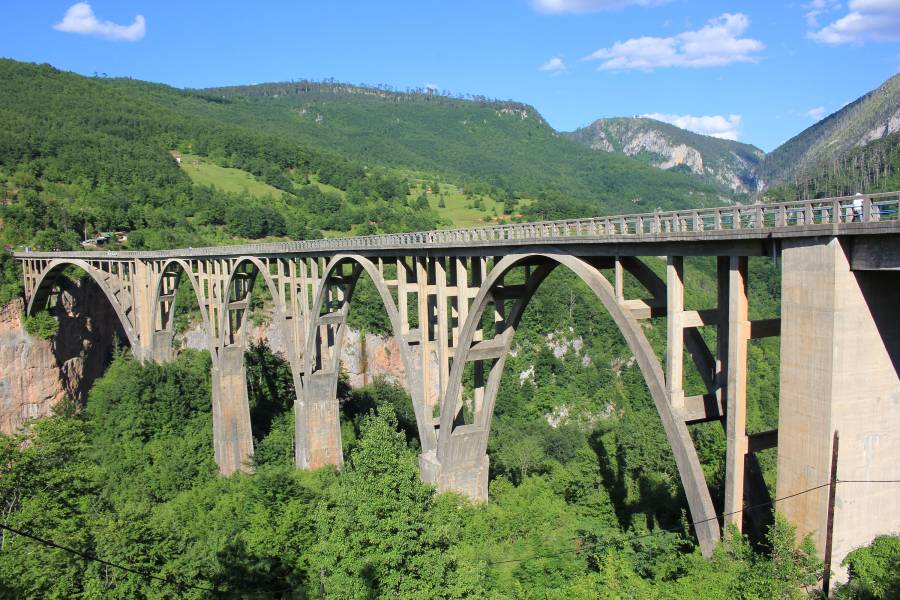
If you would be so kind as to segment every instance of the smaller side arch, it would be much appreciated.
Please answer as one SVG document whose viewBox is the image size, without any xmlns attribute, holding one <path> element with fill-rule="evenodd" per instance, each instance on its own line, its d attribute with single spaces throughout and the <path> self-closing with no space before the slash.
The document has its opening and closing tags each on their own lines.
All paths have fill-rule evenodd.
<svg viewBox="0 0 900 600">
<path fill-rule="evenodd" d="M 202 326 L 207 335 L 207 347 L 214 361 L 216 356 L 210 325 L 209 314 L 199 282 L 188 263 L 184 259 L 175 258 L 169 260 L 163 264 L 156 279 L 155 283 L 150 315 L 150 323 L 152 324 L 154 337 L 152 347 L 153 356 L 160 356 L 164 350 L 158 347 L 162 344 L 168 344 L 170 349 L 174 332 L 174 323 L 172 315 L 168 315 L 164 322 L 161 309 L 164 293 L 165 280 L 174 276 L 175 280 L 172 291 L 173 297 L 177 292 L 178 282 L 182 276 L 187 277 L 194 295 L 194 299 L 200 311 L 202 320 Z M 165 336 L 157 335 L 162 332 L 166 332 Z M 174 308 L 175 297 L 171 302 Z"/>
<path fill-rule="evenodd" d="M 99 270 L 91 266 L 88 261 L 80 259 L 70 259 L 54 259 L 50 261 L 35 283 L 34 292 L 29 299 L 26 310 L 28 316 L 34 315 L 36 311 L 44 309 L 59 276 L 66 267 L 73 266 L 79 268 L 89 275 L 103 292 L 115 312 L 125 334 L 132 349 L 137 349 L 141 347 L 139 337 L 134 325 L 128 318 L 122 305 L 113 290 L 100 274 Z M 110 277 L 110 281 L 115 281 L 115 277 Z"/>
<path fill-rule="evenodd" d="M 383 277 L 372 261 L 360 255 L 340 254 L 333 257 L 325 268 L 310 311 L 306 350 L 304 354 L 304 386 L 297 405 L 296 420 L 296 434 L 297 466 L 301 468 L 314 468 L 326 464 L 342 464 L 339 416 L 336 396 L 341 350 L 346 333 L 348 316 L 355 288 L 360 276 L 365 272 L 374 283 L 387 313 L 393 333 L 397 339 L 413 402 L 420 440 L 423 447 L 435 447 L 436 436 L 428 415 L 424 414 L 423 386 L 414 383 L 422 377 L 402 333 L 400 313 Z M 353 265 L 352 272 L 348 274 L 343 273 L 344 265 Z M 322 313 L 324 307 L 329 304 L 330 312 Z"/>
</svg>

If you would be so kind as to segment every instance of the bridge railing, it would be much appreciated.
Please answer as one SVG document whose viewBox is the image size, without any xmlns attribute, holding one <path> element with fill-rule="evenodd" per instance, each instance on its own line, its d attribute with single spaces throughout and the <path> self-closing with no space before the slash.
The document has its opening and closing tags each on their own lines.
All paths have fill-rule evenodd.
<svg viewBox="0 0 900 600">
<path fill-rule="evenodd" d="M 150 252 L 100 252 L 92 251 L 76 253 L 90 258 L 142 256 L 164 257 L 205 256 L 214 252 L 220 254 L 255 254 L 373 249 L 407 246 L 448 246 L 497 242 L 568 240 L 572 238 L 596 238 L 626 236 L 655 236 L 694 232 L 729 230 L 753 230 L 798 227 L 815 225 L 896 220 L 900 217 L 900 191 L 865 195 L 780 203 L 758 204 L 564 220 L 517 223 L 458 229 L 271 243 L 167 250 Z"/>
</svg>

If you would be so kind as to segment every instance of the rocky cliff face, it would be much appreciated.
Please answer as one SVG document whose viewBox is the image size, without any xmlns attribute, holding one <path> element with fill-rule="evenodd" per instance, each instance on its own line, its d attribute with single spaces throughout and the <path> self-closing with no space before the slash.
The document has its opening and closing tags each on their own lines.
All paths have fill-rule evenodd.
<svg viewBox="0 0 900 600">
<path fill-rule="evenodd" d="M 382 376 L 401 385 L 406 385 L 405 372 L 397 340 L 392 337 L 384 337 L 369 333 L 363 339 L 359 331 L 349 329 L 341 353 L 341 363 L 348 375 L 350 386 L 359 387 L 372 382 L 377 376 Z M 249 333 L 250 340 L 254 343 L 266 343 L 273 353 L 286 355 L 285 339 L 281 331 L 271 324 L 255 326 Z M 198 323 L 187 331 L 180 339 L 181 347 L 201 350 L 208 349 L 207 334 Z M 438 368 L 435 362 L 433 369 Z"/>
<path fill-rule="evenodd" d="M 27 419 L 48 415 L 55 404 L 66 397 L 82 404 L 92 384 L 104 371 L 112 354 L 116 339 L 125 339 L 114 312 L 101 291 L 94 286 L 82 286 L 65 281 L 57 304 L 50 311 L 59 321 L 59 330 L 52 340 L 31 337 L 25 332 L 23 319 L 24 307 L 20 298 L 0 308 L 0 433 L 14 433 Z"/>
<path fill-rule="evenodd" d="M 733 141 L 700 135 L 653 119 L 636 117 L 600 119 L 588 126 L 566 135 L 575 140 L 595 150 L 606 152 L 616 152 L 646 160 L 655 167 L 666 170 L 679 169 L 717 186 L 741 193 L 755 193 L 758 189 L 756 167 L 765 155 L 762 151 L 752 146 Z"/>
</svg>

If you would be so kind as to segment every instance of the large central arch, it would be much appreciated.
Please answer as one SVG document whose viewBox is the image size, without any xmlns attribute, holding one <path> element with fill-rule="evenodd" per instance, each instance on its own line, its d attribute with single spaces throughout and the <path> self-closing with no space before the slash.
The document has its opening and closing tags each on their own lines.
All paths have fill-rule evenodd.
<svg viewBox="0 0 900 600">
<path fill-rule="evenodd" d="M 470 488 L 473 496 L 486 498 L 487 446 L 490 427 L 501 376 L 514 334 L 526 306 L 550 270 L 561 265 L 573 272 L 591 289 L 612 317 L 633 354 L 644 377 L 672 449 L 686 495 L 698 538 L 704 553 L 709 553 L 719 538 L 719 525 L 703 471 L 686 425 L 668 399 L 663 369 L 643 331 L 631 311 L 620 304 L 613 286 L 599 270 L 587 260 L 561 252 L 511 254 L 497 261 L 475 298 L 461 333 L 447 388 L 441 402 L 439 441 L 436 456 L 439 488 Z M 524 264 L 547 264 L 532 272 L 519 292 L 518 299 L 492 340 L 475 342 L 476 332 L 481 325 L 484 311 L 494 300 L 494 296 L 503 294 L 503 279 L 513 269 Z M 490 372 L 484 385 L 482 402 L 475 404 L 473 423 L 465 424 L 459 419 L 464 368 L 468 362 L 491 362 Z"/>
</svg>

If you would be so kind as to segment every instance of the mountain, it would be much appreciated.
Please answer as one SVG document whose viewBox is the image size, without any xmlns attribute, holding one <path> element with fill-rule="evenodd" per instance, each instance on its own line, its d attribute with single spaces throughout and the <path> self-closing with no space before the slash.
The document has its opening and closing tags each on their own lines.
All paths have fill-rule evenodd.
<svg viewBox="0 0 900 600">
<path fill-rule="evenodd" d="M 514 102 L 455 98 L 422 92 L 400 92 L 341 84 L 306 82 L 205 90 L 185 90 L 134 79 L 87 77 L 40 65 L 0 58 L 0 244 L 31 244 L 50 249 L 77 246 L 86 231 L 129 231 L 129 247 L 166 247 L 254 239 L 420 230 L 455 224 L 460 216 L 452 211 L 491 212 L 475 219 L 490 221 L 493 215 L 521 214 L 530 219 L 559 218 L 722 204 L 718 191 L 682 174 L 662 172 L 624 156 L 600 155 L 557 134 L 533 108 Z M 426 188 L 439 181 L 450 192 L 446 200 L 426 197 Z M 254 196 L 249 187 L 270 191 Z M 268 186 L 250 186 L 253 177 Z"/>
<path fill-rule="evenodd" d="M 859 148 L 900 130 L 900 75 L 895 75 L 876 89 L 864 95 L 787 141 L 765 157 L 759 168 L 759 176 L 766 186 L 808 178 L 826 168 L 829 162 L 840 158 L 855 148 Z"/>
<path fill-rule="evenodd" d="M 595 153 L 557 133 L 532 106 L 512 101 L 490 100 L 482 97 L 462 98 L 417 91 L 399 92 L 387 89 L 338 83 L 302 81 L 198 90 L 200 96 L 223 103 L 224 110 L 261 130 L 315 147 L 325 147 L 363 163 L 434 172 L 455 180 L 485 183 L 495 188 L 530 197 L 545 194 L 561 194 L 572 200 L 588 203 L 594 212 L 608 213 L 723 202 L 718 190 L 678 173 L 662 173 L 627 157 Z"/>
<path fill-rule="evenodd" d="M 900 189 L 900 132 L 895 132 L 886 136 L 850 150 L 830 160 L 819 168 L 797 172 L 791 181 L 779 183 L 768 188 L 765 193 L 766 198 L 775 201 L 788 201 L 852 195 L 858 192 L 867 193 L 885 192 Z"/>
<path fill-rule="evenodd" d="M 758 190 L 756 169 L 765 154 L 759 149 L 748 144 L 697 134 L 651 118 L 635 117 L 631 118 L 600 118 L 586 127 L 564 135 L 595 150 L 631 156 L 660 169 L 678 171 L 690 174 L 709 184 L 739 193 L 754 193 Z"/>
</svg>

